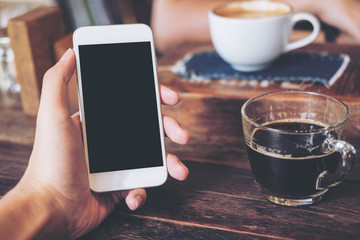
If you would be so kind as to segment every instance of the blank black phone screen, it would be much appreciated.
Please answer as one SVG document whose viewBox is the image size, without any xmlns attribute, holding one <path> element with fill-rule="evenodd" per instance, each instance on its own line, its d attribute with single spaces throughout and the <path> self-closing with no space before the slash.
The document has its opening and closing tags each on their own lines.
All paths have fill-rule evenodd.
<svg viewBox="0 0 360 240">
<path fill-rule="evenodd" d="M 90 173 L 94 173 L 152 167 L 163 166 L 161 143 L 161 135 L 159 125 L 156 98 L 153 67 L 150 42 L 137 42 L 133 43 L 100 44 L 92 45 L 79 45 L 80 66 L 83 95 L 83 99 Z"/>
</svg>

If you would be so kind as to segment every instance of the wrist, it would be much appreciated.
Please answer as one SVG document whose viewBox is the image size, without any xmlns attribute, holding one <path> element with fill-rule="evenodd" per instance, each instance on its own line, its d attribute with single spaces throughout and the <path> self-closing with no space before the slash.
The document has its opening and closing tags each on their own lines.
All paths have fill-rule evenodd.
<svg viewBox="0 0 360 240">
<path fill-rule="evenodd" d="M 2 226 L 2 230 L 0 232 L 0 239 L 63 239 L 67 238 L 67 233 L 63 232 L 66 227 L 66 223 L 65 219 L 59 210 L 59 206 L 57 206 L 57 202 L 53 200 L 50 192 L 44 191 L 40 191 L 29 186 L 23 186 L 20 182 L 17 186 L 3 197 L 0 202 L 0 226 Z"/>
</svg>

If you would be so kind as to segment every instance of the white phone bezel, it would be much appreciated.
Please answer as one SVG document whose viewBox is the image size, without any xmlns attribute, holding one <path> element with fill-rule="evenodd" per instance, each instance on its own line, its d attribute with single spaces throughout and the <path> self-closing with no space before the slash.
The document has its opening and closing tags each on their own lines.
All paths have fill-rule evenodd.
<svg viewBox="0 0 360 240">
<path fill-rule="evenodd" d="M 141 24 L 123 24 L 120 25 L 94 26 L 78 28 L 73 35 L 73 42 L 76 59 L 77 78 L 79 105 L 81 123 L 82 127 L 84 147 L 87 166 L 89 175 L 90 187 L 93 191 L 100 192 L 121 190 L 139 188 L 158 186 L 166 182 L 167 176 L 166 157 L 164 139 L 164 134 L 160 101 L 160 97 L 158 83 L 156 62 L 152 31 L 147 25 Z M 86 118 L 84 110 L 82 83 L 80 67 L 80 59 L 78 50 L 78 46 L 83 45 L 109 44 L 116 43 L 145 42 L 143 41 L 150 41 L 153 66 L 154 80 L 156 92 L 156 98 L 158 114 L 158 118 L 161 140 L 161 145 L 163 162 L 163 166 L 137 169 L 95 173 L 90 173 L 89 166 L 89 162 L 87 144 L 86 127 Z"/>
</svg>

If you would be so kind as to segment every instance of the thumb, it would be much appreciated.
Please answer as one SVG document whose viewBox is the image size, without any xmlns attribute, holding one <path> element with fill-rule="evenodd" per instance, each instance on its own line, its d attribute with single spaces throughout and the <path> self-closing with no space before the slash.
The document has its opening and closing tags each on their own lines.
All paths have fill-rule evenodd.
<svg viewBox="0 0 360 240">
<path fill-rule="evenodd" d="M 69 116 L 68 99 L 68 92 L 67 85 L 71 78 L 74 72 L 75 66 L 75 57 L 74 53 L 72 49 L 68 49 L 62 57 L 57 64 L 56 64 L 45 73 L 43 80 L 42 90 L 40 103 L 39 114 L 40 117 L 44 112 L 49 113 L 53 113 L 57 112 L 64 116 Z"/>
</svg>

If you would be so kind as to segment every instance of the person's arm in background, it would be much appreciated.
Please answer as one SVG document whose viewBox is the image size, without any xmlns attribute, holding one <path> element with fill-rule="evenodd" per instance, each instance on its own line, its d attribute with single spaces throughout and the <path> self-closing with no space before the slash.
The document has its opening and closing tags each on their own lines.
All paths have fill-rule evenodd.
<svg viewBox="0 0 360 240">
<path fill-rule="evenodd" d="M 153 5 L 152 18 L 151 23 L 154 33 L 155 42 L 157 49 L 161 52 L 170 47 L 184 41 L 210 41 L 210 36 L 208 28 L 208 19 L 207 14 L 210 9 L 230 1 L 231 0 L 154 0 Z M 318 16 L 320 20 L 327 24 L 338 28 L 350 41 L 360 43 L 360 0 L 282 0 L 292 6 L 296 12 L 305 11 Z"/>
<path fill-rule="evenodd" d="M 298 12 L 302 11 L 309 12 L 315 15 L 323 22 L 340 30 L 340 35 L 338 38 L 337 42 L 342 43 L 353 43 L 360 44 L 360 0 L 319 0 L 315 1 L 311 0 L 282 0 L 293 6 L 294 10 Z"/>
<path fill-rule="evenodd" d="M 153 5 L 151 24 L 154 34 L 155 44 L 158 51 L 162 52 L 169 47 L 184 41 L 210 41 L 210 36 L 208 26 L 207 14 L 210 9 L 225 2 L 229 2 L 229 0 L 154 0 Z"/>
<path fill-rule="evenodd" d="M 73 50 L 68 50 L 59 62 L 46 73 L 44 77 L 39 110 L 37 118 L 35 140 L 29 163 L 24 175 L 18 184 L 0 200 L 0 239 L 75 239 L 96 228 L 110 213 L 114 208 L 116 204 L 124 200 L 128 207 L 132 210 L 138 209 L 144 204 L 147 196 L 145 189 L 135 189 L 131 190 L 100 193 L 92 192 L 90 188 L 81 131 L 79 114 L 70 116 L 68 108 L 67 85 L 75 70 L 75 56 Z M 178 144 L 186 144 L 190 138 L 188 132 L 180 126 L 176 120 L 167 116 L 163 117 L 165 135 Z M 185 180 L 189 174 L 188 170 L 175 155 L 167 153 L 167 165 L 169 173 L 174 179 Z M 164 86 L 159 86 L 162 104 L 173 105 L 179 102 L 179 97 L 177 93 Z M 133 97 L 142 97 L 136 95 L 136 90 Z"/>
</svg>

